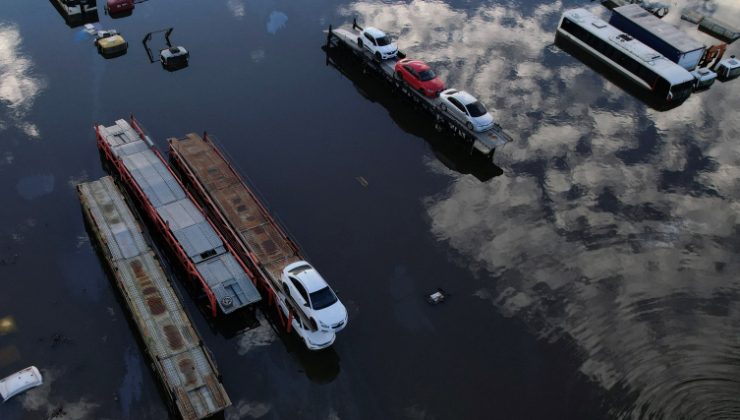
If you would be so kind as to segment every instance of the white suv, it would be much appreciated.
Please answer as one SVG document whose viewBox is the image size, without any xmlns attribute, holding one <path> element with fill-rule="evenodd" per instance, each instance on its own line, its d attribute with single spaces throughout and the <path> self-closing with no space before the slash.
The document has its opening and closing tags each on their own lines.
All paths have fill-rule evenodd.
<svg viewBox="0 0 740 420">
<path fill-rule="evenodd" d="M 378 61 L 396 57 L 398 50 L 397 46 L 385 32 L 373 27 L 367 27 L 362 31 L 357 39 L 358 46 L 362 49 L 367 49 Z"/>
<path fill-rule="evenodd" d="M 304 261 L 300 261 L 284 267 L 282 274 L 283 291 L 289 294 L 303 312 L 315 325 L 318 330 L 330 332 L 337 332 L 346 327 L 348 319 L 347 309 L 339 300 L 334 292 L 318 272 L 311 265 Z"/>
</svg>

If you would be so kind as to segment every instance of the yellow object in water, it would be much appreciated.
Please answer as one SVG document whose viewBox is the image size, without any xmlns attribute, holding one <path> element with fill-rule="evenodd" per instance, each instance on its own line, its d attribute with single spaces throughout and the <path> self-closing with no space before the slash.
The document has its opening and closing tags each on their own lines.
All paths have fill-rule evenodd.
<svg viewBox="0 0 740 420">
<path fill-rule="evenodd" d="M 111 53 L 118 52 L 126 50 L 128 45 L 122 36 L 118 35 L 114 35 L 108 37 L 102 38 L 97 41 L 98 48 L 104 53 Z"/>
<path fill-rule="evenodd" d="M 12 316 L 6 316 L 8 317 L 0 318 L 0 335 L 3 335 L 8 334 L 15 331 L 16 329 L 15 322 Z"/>
</svg>

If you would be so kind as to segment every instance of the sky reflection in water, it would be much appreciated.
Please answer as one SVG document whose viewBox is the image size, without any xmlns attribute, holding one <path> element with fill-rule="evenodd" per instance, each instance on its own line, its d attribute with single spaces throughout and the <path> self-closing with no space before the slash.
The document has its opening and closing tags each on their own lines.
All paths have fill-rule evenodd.
<svg viewBox="0 0 740 420">
<path fill-rule="evenodd" d="M 470 292 L 489 301 L 503 314 L 523 320 L 535 334 L 549 341 L 570 340 L 579 348 L 582 372 L 605 389 L 627 397 L 611 411 L 616 417 L 716 418 L 740 416 L 740 344 L 736 336 L 740 325 L 739 280 L 740 221 L 740 148 L 737 141 L 740 131 L 738 82 L 718 83 L 710 90 L 692 95 L 682 106 L 664 113 L 649 108 L 594 71 L 552 45 L 561 10 L 575 5 L 547 1 L 526 13 L 502 5 L 482 5 L 465 12 L 438 1 L 389 4 L 358 2 L 343 12 L 399 34 L 402 49 L 435 65 L 450 87 L 467 88 L 491 107 L 503 125 L 519 139 L 496 153 L 495 161 L 505 172 L 484 185 L 446 170 L 439 162 L 429 161 L 429 165 L 456 178 L 447 191 L 426 200 L 433 234 L 466 257 L 471 268 L 485 279 L 485 287 Z M 721 16 L 740 16 L 740 5 L 717 1 Z M 684 1 L 674 6 L 669 21 L 676 24 Z M 599 5 L 592 5 L 594 11 L 606 15 Z M 695 35 L 707 43 L 711 38 Z"/>
</svg>

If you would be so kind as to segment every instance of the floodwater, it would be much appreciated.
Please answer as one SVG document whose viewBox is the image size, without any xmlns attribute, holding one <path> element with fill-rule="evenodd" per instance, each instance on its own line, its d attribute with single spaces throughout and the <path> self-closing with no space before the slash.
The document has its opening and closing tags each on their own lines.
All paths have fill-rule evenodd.
<svg viewBox="0 0 740 420">
<path fill-rule="evenodd" d="M 165 419 L 167 405 L 122 304 L 89 240 L 73 185 L 104 176 L 91 126 L 135 114 L 163 150 L 166 138 L 204 129 L 216 136 L 241 172 L 253 182 L 350 309 L 350 322 L 330 351 L 305 352 L 296 338 L 278 333 L 258 310 L 255 321 L 227 328 L 203 314 L 177 280 L 185 305 L 222 371 L 224 385 L 234 404 L 225 412 L 226 419 L 525 419 L 716 419 L 740 417 L 740 200 L 740 81 L 720 82 L 667 112 L 648 107 L 611 76 L 553 45 L 555 28 L 563 9 L 583 5 L 602 14 L 601 6 L 590 2 L 521 0 L 508 2 L 448 1 L 351 2 L 259 0 L 152 0 L 138 4 L 132 15 L 114 20 L 100 12 L 100 26 L 117 28 L 130 42 L 128 54 L 107 60 L 97 54 L 87 33 L 68 26 L 49 0 L 6 1 L 0 24 L 0 377 L 32 364 L 44 373 L 45 384 L 0 406 L 1 419 Z M 401 48 L 433 64 L 451 86 L 464 87 L 479 96 L 516 141 L 495 152 L 495 166 L 480 162 L 430 126 L 431 122 L 348 59 L 339 69 L 326 64 L 324 28 L 349 23 L 353 16 L 398 35 Z M 191 66 L 173 73 L 149 63 L 141 40 L 147 32 L 172 26 L 172 41 L 191 50 Z M 732 0 L 715 1 L 711 12 L 740 27 L 740 6 Z M 440 287 L 451 294 L 445 303 L 431 307 L 424 297 Z M 676 0 L 667 19 L 678 24 L 679 9 L 690 0 Z M 713 40 L 680 22 L 705 43 Z M 152 42 L 162 48 L 161 33 Z"/>
</svg>

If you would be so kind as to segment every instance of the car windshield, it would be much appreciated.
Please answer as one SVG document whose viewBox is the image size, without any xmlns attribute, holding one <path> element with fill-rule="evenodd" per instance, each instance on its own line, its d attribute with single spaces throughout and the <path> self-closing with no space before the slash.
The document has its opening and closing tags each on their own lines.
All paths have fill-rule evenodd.
<svg viewBox="0 0 740 420">
<path fill-rule="evenodd" d="M 376 40 L 378 46 L 385 46 L 391 44 L 391 40 L 390 37 L 386 36 L 381 36 L 383 37 L 378 37 Z"/>
<path fill-rule="evenodd" d="M 468 112 L 471 117 L 478 117 L 483 115 L 487 113 L 487 111 L 485 107 L 478 101 L 466 105 Z"/>
<path fill-rule="evenodd" d="M 422 81 L 428 81 L 433 79 L 437 76 L 436 75 L 433 70 L 430 69 L 422 71 L 419 74 L 419 79 Z"/>
<path fill-rule="evenodd" d="M 323 309 L 337 302 L 337 298 L 331 289 L 328 286 L 324 288 L 310 294 L 310 299 L 313 309 L 318 310 Z"/>
</svg>

